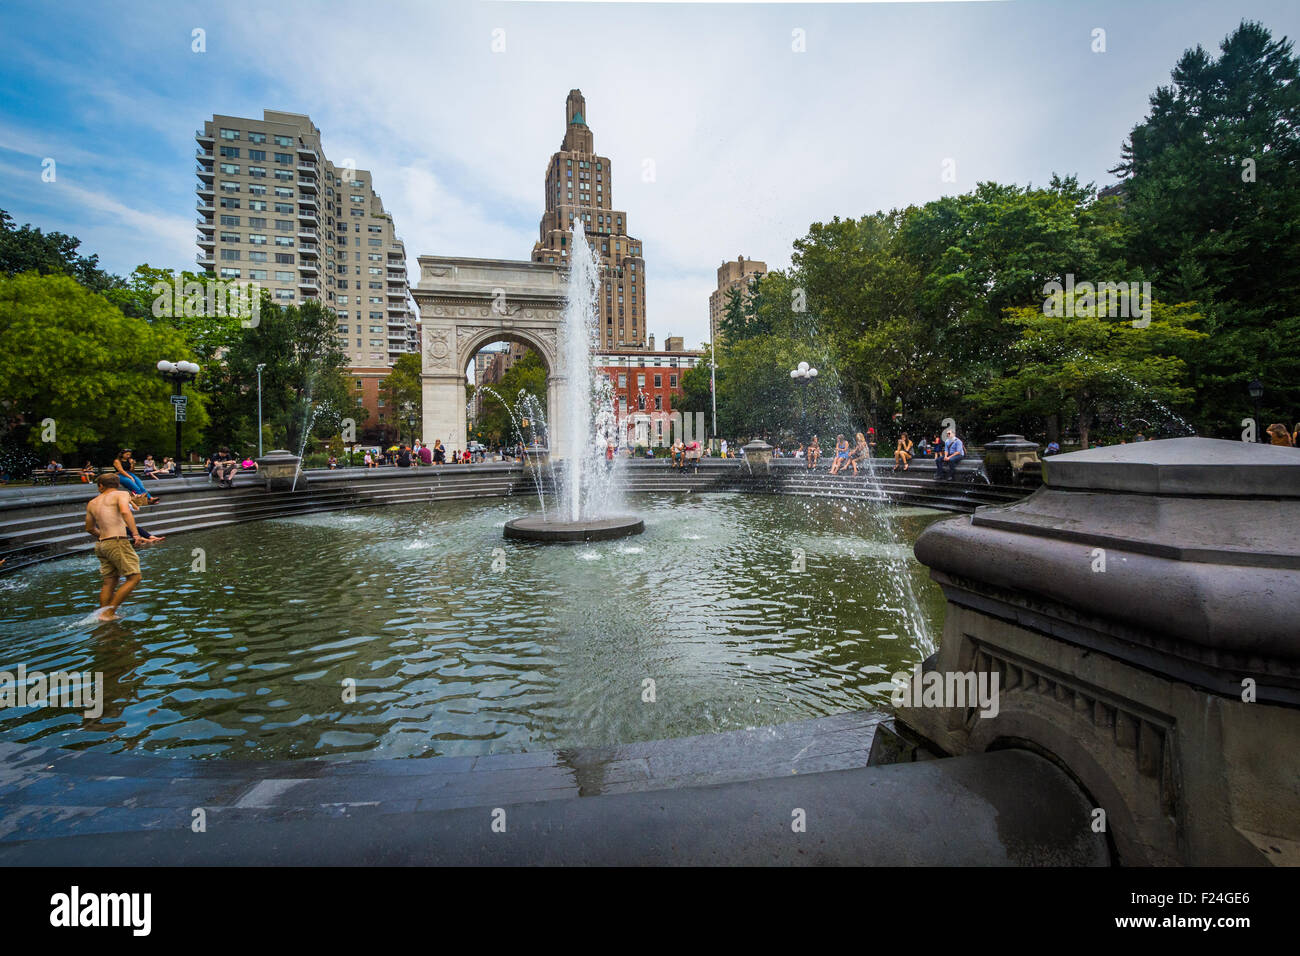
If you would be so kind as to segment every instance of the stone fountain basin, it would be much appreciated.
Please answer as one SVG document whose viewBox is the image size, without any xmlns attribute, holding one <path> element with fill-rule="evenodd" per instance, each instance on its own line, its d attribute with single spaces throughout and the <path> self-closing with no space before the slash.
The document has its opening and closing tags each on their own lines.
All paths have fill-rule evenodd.
<svg viewBox="0 0 1300 956">
<path fill-rule="evenodd" d="M 644 529 L 644 520 L 631 515 L 618 515 L 599 519 L 572 521 L 545 520 L 538 516 L 521 517 L 507 522 L 504 528 L 504 536 L 508 539 L 548 542 L 585 542 L 609 540 L 642 533 Z"/>
</svg>

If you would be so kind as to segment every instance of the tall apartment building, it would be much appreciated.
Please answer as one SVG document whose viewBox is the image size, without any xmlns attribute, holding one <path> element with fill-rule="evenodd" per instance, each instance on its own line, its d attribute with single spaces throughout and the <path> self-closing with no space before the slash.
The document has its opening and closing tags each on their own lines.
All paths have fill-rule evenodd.
<svg viewBox="0 0 1300 956">
<path fill-rule="evenodd" d="M 262 120 L 216 114 L 197 133 L 198 265 L 221 278 L 252 280 L 269 289 L 277 304 L 297 304 L 318 300 L 337 312 L 339 341 L 353 368 L 385 368 L 405 352 L 419 352 L 418 325 L 409 290 L 405 250 L 368 172 L 348 163 L 336 165 L 324 155 L 320 132 L 307 115 L 265 110 Z"/>
<path fill-rule="evenodd" d="M 764 275 L 768 270 L 765 263 L 755 260 L 747 260 L 741 255 L 734 261 L 722 263 L 717 272 L 717 289 L 710 294 L 709 301 L 710 332 L 711 342 L 718 343 L 721 338 L 720 327 L 725 314 L 730 292 L 735 288 L 746 294 L 752 277 Z"/>
<path fill-rule="evenodd" d="M 581 222 L 589 243 L 597 249 L 600 265 L 600 289 L 597 297 L 601 348 L 645 347 L 647 333 L 645 267 L 640 241 L 629 235 L 626 212 L 612 208 L 612 165 L 609 158 L 595 154 L 593 134 L 586 121 L 585 99 L 579 90 L 570 90 L 566 103 L 566 128 L 560 148 L 550 159 L 545 176 L 545 209 L 540 224 L 540 240 L 535 244 L 532 255 L 533 262 L 568 263 L 575 223 Z"/>
</svg>

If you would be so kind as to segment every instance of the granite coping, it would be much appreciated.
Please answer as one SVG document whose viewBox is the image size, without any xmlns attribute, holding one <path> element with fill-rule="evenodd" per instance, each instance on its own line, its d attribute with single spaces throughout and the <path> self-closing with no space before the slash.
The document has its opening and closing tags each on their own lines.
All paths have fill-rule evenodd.
<svg viewBox="0 0 1300 956">
<path fill-rule="evenodd" d="M 1300 449 L 1200 437 L 1187 437 L 1101 447 L 1049 457 L 1043 460 L 1044 483 L 1053 488 L 1165 495 L 1293 498 L 1300 497 Z"/>
<path fill-rule="evenodd" d="M 277 811 L 222 810 L 208 817 L 203 832 L 195 832 L 185 811 L 131 811 L 128 824 L 120 828 L 0 842 L 0 865 L 81 866 L 112 865 L 963 865 L 1107 865 L 1112 861 L 1106 837 L 1086 825 L 1091 802 L 1063 771 L 1044 758 L 1018 749 L 941 760 L 833 770 L 601 795 L 589 800 L 534 794 L 508 805 L 440 806 L 435 801 L 401 802 L 388 813 L 369 807 L 331 807 L 328 813 L 303 814 L 292 807 Z"/>
<path fill-rule="evenodd" d="M 397 813 L 488 806 L 729 783 L 866 766 L 876 728 L 885 715 L 878 711 L 855 711 L 766 727 L 611 746 L 468 756 L 359 760 L 310 759 L 261 761 L 179 758 L 0 742 L 0 847 L 9 842 L 186 826 L 195 807 L 216 818 L 254 822 L 332 817 L 354 813 Z"/>
</svg>

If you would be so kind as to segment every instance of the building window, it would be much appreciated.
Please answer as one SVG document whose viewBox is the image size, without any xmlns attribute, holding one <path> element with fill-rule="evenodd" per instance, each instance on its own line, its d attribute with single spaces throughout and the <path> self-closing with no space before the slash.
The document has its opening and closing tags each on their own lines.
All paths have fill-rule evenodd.
<svg viewBox="0 0 1300 956">
<path fill-rule="evenodd" d="M 250 149 L 248 158 L 253 161 L 257 162 L 261 162 L 265 161 L 266 153 L 264 150 L 258 150 Z"/>
<path fill-rule="evenodd" d="M 266 142 L 266 136 L 264 133 L 251 131 L 247 133 L 247 138 L 250 143 L 263 144 Z"/>
<path fill-rule="evenodd" d="M 221 128 L 219 134 L 221 139 L 230 140 L 240 140 L 240 130 Z"/>
<path fill-rule="evenodd" d="M 654 385 L 657 389 L 662 387 L 662 376 L 657 373 L 654 377 Z"/>
</svg>

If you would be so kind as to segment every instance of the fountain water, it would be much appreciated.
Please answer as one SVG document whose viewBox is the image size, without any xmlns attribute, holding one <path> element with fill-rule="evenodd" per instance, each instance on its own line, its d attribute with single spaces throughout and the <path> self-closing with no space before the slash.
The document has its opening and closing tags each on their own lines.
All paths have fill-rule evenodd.
<svg viewBox="0 0 1300 956">
<path fill-rule="evenodd" d="M 612 386 L 598 374 L 594 359 L 596 339 L 596 297 L 599 285 L 599 265 L 594 249 L 587 243 L 581 222 L 574 227 L 565 307 L 562 315 L 559 367 L 552 372 L 562 380 L 560 403 L 563 411 L 558 435 L 549 435 L 553 449 L 558 445 L 563 456 L 557 514 L 516 519 L 506 524 L 505 537 L 544 541 L 585 541 L 610 539 L 644 531 L 644 521 L 634 516 L 617 513 L 619 501 L 612 467 L 607 466 L 606 449 L 616 438 Z"/>
</svg>

